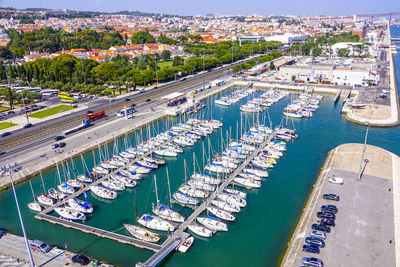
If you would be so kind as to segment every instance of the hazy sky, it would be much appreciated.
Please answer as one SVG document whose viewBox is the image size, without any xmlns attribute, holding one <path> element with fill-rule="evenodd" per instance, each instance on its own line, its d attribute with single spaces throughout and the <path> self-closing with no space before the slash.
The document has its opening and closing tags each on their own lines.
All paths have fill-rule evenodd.
<svg viewBox="0 0 400 267">
<path fill-rule="evenodd" d="M 65 9 L 95 11 L 110 12 L 125 10 L 184 15 L 194 15 L 210 13 L 217 14 L 252 14 L 267 15 L 271 14 L 278 15 L 286 14 L 321 15 L 338 15 L 367 14 L 384 13 L 392 11 L 399 11 L 400 7 L 399 0 L 311 0 L 284 0 L 282 1 L 272 0 L 191 0 L 87 0 L 0 0 L 0 7 L 12 7 L 19 8 L 36 7 L 58 9 Z"/>
</svg>

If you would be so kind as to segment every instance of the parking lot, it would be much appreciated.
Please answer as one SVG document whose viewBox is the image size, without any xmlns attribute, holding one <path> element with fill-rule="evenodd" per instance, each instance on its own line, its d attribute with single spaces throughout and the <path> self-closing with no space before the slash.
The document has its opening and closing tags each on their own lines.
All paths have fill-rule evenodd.
<svg viewBox="0 0 400 267">
<path fill-rule="evenodd" d="M 392 160 L 389 153 L 379 148 L 368 146 L 365 157 L 368 161 L 360 182 L 357 180 L 361 157 L 362 144 L 346 144 L 342 150 L 338 149 L 328 167 L 322 171 L 322 178 L 321 183 L 316 185 L 313 194 L 317 196 L 307 203 L 306 212 L 311 211 L 305 217 L 305 225 L 297 228 L 287 253 L 293 255 L 286 255 L 283 266 L 303 266 L 302 261 L 303 257 L 315 257 L 322 260 L 325 266 L 396 266 L 395 247 L 394 210 L 392 172 Z M 302 251 L 302 247 L 305 243 L 305 239 L 310 233 L 312 224 L 318 223 L 321 219 L 317 217 L 317 212 L 321 210 L 321 205 L 334 204 L 338 210 L 335 221 L 336 226 L 331 228 L 331 232 L 326 234 L 325 247 L 320 249 L 320 254 L 316 254 Z M 322 194 L 335 194 L 341 196 L 339 201 L 326 200 L 322 198 Z M 344 179 L 343 185 L 330 183 L 328 180 L 334 176 Z"/>
</svg>

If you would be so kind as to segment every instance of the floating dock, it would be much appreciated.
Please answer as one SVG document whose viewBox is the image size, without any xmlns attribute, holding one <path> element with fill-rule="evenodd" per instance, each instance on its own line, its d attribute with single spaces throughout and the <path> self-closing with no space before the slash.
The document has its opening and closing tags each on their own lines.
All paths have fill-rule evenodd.
<svg viewBox="0 0 400 267">
<path fill-rule="evenodd" d="M 333 101 L 335 104 L 338 100 L 342 92 L 342 89 L 340 89 L 335 96 L 333 100 Z"/>
</svg>

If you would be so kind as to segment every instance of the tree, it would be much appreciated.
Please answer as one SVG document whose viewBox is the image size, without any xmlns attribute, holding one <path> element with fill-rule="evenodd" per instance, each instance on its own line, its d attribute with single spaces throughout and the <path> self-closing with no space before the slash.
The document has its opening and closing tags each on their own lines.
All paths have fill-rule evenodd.
<svg viewBox="0 0 400 267">
<path fill-rule="evenodd" d="M 295 74 L 294 76 L 293 74 L 291 77 L 292 82 L 295 82 L 296 78 Z"/>
<path fill-rule="evenodd" d="M 171 59 L 171 52 L 168 50 L 163 50 L 161 54 L 161 58 L 163 61 L 167 61 Z"/>
<path fill-rule="evenodd" d="M 273 61 L 271 61 L 270 64 L 270 68 L 271 70 L 275 69 L 275 66 Z"/>
<path fill-rule="evenodd" d="M 187 42 L 188 38 L 186 36 L 182 35 L 178 37 L 177 36 L 178 42 L 179 40 L 182 44 L 183 43 Z"/>
<path fill-rule="evenodd" d="M 154 43 L 155 41 L 154 37 L 148 32 L 146 31 L 138 31 L 133 34 L 131 40 L 133 44 L 139 44 L 150 43 Z"/>
<path fill-rule="evenodd" d="M 337 51 L 337 55 L 340 57 L 348 57 L 349 53 L 349 50 L 346 48 L 342 48 Z"/>
</svg>

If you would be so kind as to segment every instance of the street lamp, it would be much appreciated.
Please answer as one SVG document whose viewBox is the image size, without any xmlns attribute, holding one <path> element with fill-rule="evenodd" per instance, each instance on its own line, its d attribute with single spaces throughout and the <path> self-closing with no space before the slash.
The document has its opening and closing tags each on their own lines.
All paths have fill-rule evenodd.
<svg viewBox="0 0 400 267">
<path fill-rule="evenodd" d="M 367 122 L 367 128 L 365 136 L 364 144 L 362 153 L 361 157 L 359 173 L 358 176 L 357 181 L 361 181 L 363 170 L 362 166 L 363 164 L 363 160 L 365 163 L 364 169 L 368 161 L 367 159 L 364 159 L 366 148 L 366 146 L 368 134 L 370 124 L 371 123 Z"/>
<path fill-rule="evenodd" d="M 36 267 L 35 266 L 30 248 L 28 240 L 26 234 L 23 222 L 22 215 L 21 216 L 18 200 L 15 189 L 14 183 L 12 177 L 12 169 L 10 165 L 8 165 L 9 173 L 9 175 L 12 187 L 15 200 L 19 218 L 22 230 L 24 236 L 25 242 L 29 257 L 30 261 L 32 267 Z"/>
</svg>

